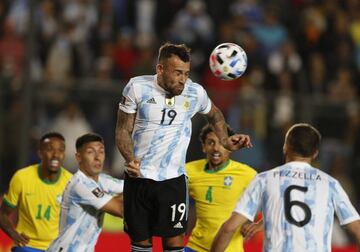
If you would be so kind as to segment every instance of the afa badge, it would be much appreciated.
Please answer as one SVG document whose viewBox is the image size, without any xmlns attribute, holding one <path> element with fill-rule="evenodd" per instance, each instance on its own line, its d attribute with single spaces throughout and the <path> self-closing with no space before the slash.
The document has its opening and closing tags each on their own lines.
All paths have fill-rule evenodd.
<svg viewBox="0 0 360 252">
<path fill-rule="evenodd" d="M 175 97 L 170 97 L 172 98 L 165 98 L 165 104 L 169 107 L 174 107 L 175 103 Z"/>
</svg>

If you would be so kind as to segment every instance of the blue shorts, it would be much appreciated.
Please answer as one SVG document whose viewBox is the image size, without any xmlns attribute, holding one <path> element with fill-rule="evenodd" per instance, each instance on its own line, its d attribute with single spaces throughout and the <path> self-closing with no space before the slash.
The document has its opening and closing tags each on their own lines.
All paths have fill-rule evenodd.
<svg viewBox="0 0 360 252">
<path fill-rule="evenodd" d="M 45 252 L 45 250 L 35 249 L 37 248 L 25 247 L 14 247 L 10 250 L 13 252 Z"/>
<path fill-rule="evenodd" d="M 196 252 L 196 251 L 188 247 L 184 247 L 184 252 Z"/>
</svg>

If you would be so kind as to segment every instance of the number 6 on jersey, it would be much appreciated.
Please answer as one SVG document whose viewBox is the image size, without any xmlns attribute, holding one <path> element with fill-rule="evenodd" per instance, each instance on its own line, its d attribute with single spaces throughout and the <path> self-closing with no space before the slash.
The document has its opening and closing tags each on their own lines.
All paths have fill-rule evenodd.
<svg viewBox="0 0 360 252">
<path fill-rule="evenodd" d="M 299 227 L 303 227 L 304 226 L 310 221 L 312 213 L 308 205 L 303 202 L 295 200 L 291 201 L 291 199 L 290 195 L 292 190 L 297 190 L 301 191 L 305 193 L 309 190 L 307 189 L 309 188 L 300 186 L 294 185 L 290 185 L 292 186 L 287 187 L 284 193 L 285 216 L 288 222 L 295 225 Z M 304 211 L 304 219 L 301 221 L 297 221 L 293 216 L 291 212 L 291 207 L 296 206 L 300 208 Z"/>
</svg>

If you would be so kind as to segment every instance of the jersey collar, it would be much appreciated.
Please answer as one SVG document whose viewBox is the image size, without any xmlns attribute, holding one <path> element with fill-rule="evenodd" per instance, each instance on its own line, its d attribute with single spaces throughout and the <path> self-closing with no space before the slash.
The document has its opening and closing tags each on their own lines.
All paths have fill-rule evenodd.
<svg viewBox="0 0 360 252">
<path fill-rule="evenodd" d="M 289 162 L 286 164 L 292 167 L 295 166 L 300 167 L 298 166 L 302 167 L 307 168 L 312 168 L 312 167 L 309 163 L 305 162 L 297 161 L 293 161 Z"/>
<path fill-rule="evenodd" d="M 46 184 L 53 184 L 57 183 L 59 179 L 62 172 L 62 168 L 64 167 L 60 167 L 59 171 L 56 178 L 54 179 L 56 180 L 50 180 L 42 177 L 41 170 L 41 164 L 38 165 L 37 173 L 38 171 L 38 175 L 40 179 L 40 180 Z"/>
<path fill-rule="evenodd" d="M 217 169 L 215 170 L 211 170 L 209 169 L 209 165 L 208 161 L 205 165 L 204 170 L 206 173 L 210 173 L 211 174 L 216 173 L 220 171 L 225 169 L 230 163 L 231 160 L 229 158 L 229 160 Z"/>
</svg>

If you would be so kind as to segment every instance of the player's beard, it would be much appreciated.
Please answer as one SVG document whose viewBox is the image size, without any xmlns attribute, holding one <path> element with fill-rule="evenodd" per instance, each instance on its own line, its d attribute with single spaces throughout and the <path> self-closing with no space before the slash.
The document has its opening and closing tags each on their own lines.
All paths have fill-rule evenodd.
<svg viewBox="0 0 360 252">
<path fill-rule="evenodd" d="M 162 79 L 163 85 L 160 85 L 168 92 L 168 96 L 171 97 L 181 95 L 181 94 L 183 91 L 185 86 L 179 83 L 175 84 L 177 82 L 171 79 L 172 78 L 168 78 L 165 76 L 164 75 Z"/>
</svg>

